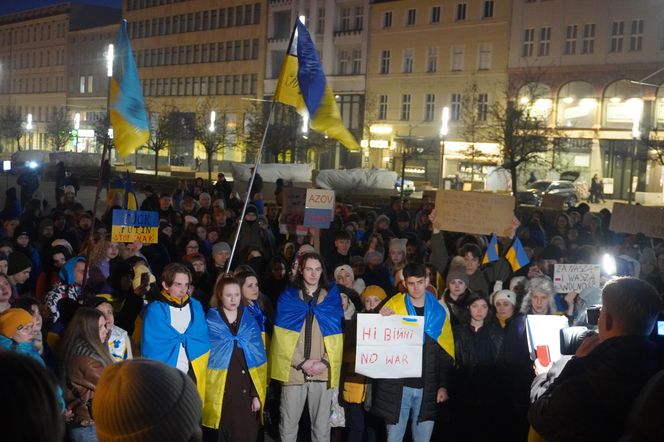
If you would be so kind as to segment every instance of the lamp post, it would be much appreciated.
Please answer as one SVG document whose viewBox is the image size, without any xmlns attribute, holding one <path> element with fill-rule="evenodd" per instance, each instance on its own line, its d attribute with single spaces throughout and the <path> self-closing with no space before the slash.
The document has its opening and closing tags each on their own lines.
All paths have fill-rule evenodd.
<svg viewBox="0 0 664 442">
<path fill-rule="evenodd" d="M 441 126 L 439 134 L 441 155 L 440 162 L 439 180 L 438 187 L 439 189 L 443 189 L 445 172 L 444 166 L 445 150 L 445 143 L 449 130 L 449 107 L 445 106 L 442 110 L 441 122 Z"/>
<path fill-rule="evenodd" d="M 75 147 L 74 151 L 78 153 L 78 143 L 79 137 L 78 133 L 80 126 L 80 113 L 75 113 L 74 118 L 75 141 Z"/>
<path fill-rule="evenodd" d="M 26 119 L 26 123 L 25 127 L 27 131 L 28 141 L 28 149 L 31 150 L 32 146 L 32 137 L 31 133 L 33 128 L 33 121 L 32 114 L 28 112 Z"/>
</svg>

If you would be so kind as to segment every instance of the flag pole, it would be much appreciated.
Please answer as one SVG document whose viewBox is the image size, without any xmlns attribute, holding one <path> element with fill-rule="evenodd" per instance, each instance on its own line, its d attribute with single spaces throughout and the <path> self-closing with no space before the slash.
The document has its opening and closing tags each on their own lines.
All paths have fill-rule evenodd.
<svg viewBox="0 0 664 442">
<path fill-rule="evenodd" d="M 234 258 L 242 226 L 244 222 L 244 218 L 249 201 L 251 197 L 251 192 L 261 159 L 268 132 L 272 119 L 276 105 L 276 101 L 272 99 L 270 109 L 259 149 L 255 161 L 253 170 L 247 189 L 247 193 L 239 221 L 230 256 L 226 265 L 226 272 L 230 271 L 233 258 Z M 297 27 L 297 21 L 293 28 L 286 51 L 286 57 L 287 57 L 293 42 Z"/>
</svg>

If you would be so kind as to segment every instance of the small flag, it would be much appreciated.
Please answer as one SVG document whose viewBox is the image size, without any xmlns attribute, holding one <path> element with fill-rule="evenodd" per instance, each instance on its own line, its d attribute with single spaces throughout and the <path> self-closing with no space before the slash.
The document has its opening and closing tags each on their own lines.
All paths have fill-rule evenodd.
<svg viewBox="0 0 664 442">
<path fill-rule="evenodd" d="M 129 172 L 127 170 L 124 184 L 123 209 L 130 210 L 138 210 L 138 207 L 136 195 L 133 186 Z"/>
<path fill-rule="evenodd" d="M 298 19 L 281 71 L 275 93 L 274 100 L 295 107 L 299 114 L 310 116 L 309 123 L 310 127 L 315 130 L 337 140 L 350 150 L 359 150 L 359 145 L 353 136 L 343 124 L 334 95 L 326 80 L 316 48 L 305 25 Z"/>
<path fill-rule="evenodd" d="M 499 254 L 498 243 L 496 235 L 493 233 L 487 249 L 482 260 L 482 264 L 487 264 L 499 260 Z"/>
<path fill-rule="evenodd" d="M 110 118 L 113 129 L 114 143 L 118 154 L 122 157 L 127 156 L 146 144 L 149 138 L 149 124 L 142 93 L 140 80 L 132 53 L 129 39 L 127 33 L 127 20 L 122 20 L 116 42 L 115 56 L 113 62 L 113 73 L 110 90 Z"/>
<path fill-rule="evenodd" d="M 529 263 L 530 261 L 522 246 L 521 242 L 517 236 L 509 249 L 505 255 L 505 259 L 509 262 L 513 272 L 515 272 Z"/>
</svg>

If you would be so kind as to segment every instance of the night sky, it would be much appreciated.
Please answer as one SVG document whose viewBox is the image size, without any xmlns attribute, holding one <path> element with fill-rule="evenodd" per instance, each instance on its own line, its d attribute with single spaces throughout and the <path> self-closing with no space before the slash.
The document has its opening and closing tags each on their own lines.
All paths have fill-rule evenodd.
<svg viewBox="0 0 664 442">
<path fill-rule="evenodd" d="M 27 10 L 44 6 L 66 2 L 66 0 L 0 0 L 0 15 L 25 10 Z M 122 5 L 122 0 L 76 0 L 75 3 L 79 3 L 92 4 L 113 7 L 120 9 Z"/>
</svg>

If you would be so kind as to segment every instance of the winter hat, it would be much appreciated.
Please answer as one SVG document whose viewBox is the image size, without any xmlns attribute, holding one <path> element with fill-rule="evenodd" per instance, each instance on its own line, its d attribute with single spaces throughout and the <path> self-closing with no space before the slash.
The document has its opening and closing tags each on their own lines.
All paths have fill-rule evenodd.
<svg viewBox="0 0 664 442">
<path fill-rule="evenodd" d="M 367 251 L 364 257 L 364 260 L 365 264 L 369 263 L 371 259 L 375 257 L 379 257 L 381 262 L 382 262 L 383 258 L 384 258 L 383 254 L 377 251 L 373 251 L 369 250 L 371 251 Z"/>
<path fill-rule="evenodd" d="M 491 304 L 495 306 L 496 302 L 499 300 L 506 300 L 510 302 L 514 307 L 516 304 L 516 295 L 513 291 L 504 289 L 497 291 L 491 295 Z"/>
<path fill-rule="evenodd" d="M 63 239 L 56 239 L 51 243 L 51 247 L 62 246 L 68 249 L 70 254 L 73 254 L 73 248 L 69 242 L 67 240 Z"/>
<path fill-rule="evenodd" d="M 13 252 L 9 255 L 8 262 L 8 268 L 7 272 L 8 276 L 14 275 L 32 267 L 32 261 L 24 254 L 20 252 Z"/>
<path fill-rule="evenodd" d="M 367 287 L 366 287 L 364 291 L 362 292 L 361 296 L 363 300 L 368 297 L 374 296 L 380 299 L 381 301 L 387 298 L 387 295 L 384 289 L 379 286 L 375 285 L 371 285 Z"/>
<path fill-rule="evenodd" d="M 301 256 L 308 253 L 317 253 L 315 248 L 309 244 L 303 244 L 297 251 L 297 256 Z"/>
<path fill-rule="evenodd" d="M 19 308 L 11 308 L 0 314 L 0 335 L 10 338 L 20 329 L 33 321 L 32 316 L 26 310 Z"/>
<path fill-rule="evenodd" d="M 398 249 L 399 250 L 403 251 L 403 253 L 406 253 L 407 239 L 405 238 L 394 238 L 390 240 L 388 250 Z"/>
<path fill-rule="evenodd" d="M 468 287 L 469 283 L 469 279 L 464 269 L 454 267 L 449 270 L 446 280 L 448 284 L 454 280 L 460 280 Z"/>
<path fill-rule="evenodd" d="M 195 217 L 190 215 L 186 215 L 184 218 L 185 225 L 190 224 L 194 224 L 194 225 L 198 224 L 198 219 Z"/>
<path fill-rule="evenodd" d="M 215 243 L 212 249 L 212 255 L 213 255 L 224 252 L 229 252 L 230 254 L 231 250 L 230 245 L 226 242 L 221 242 Z"/>
<path fill-rule="evenodd" d="M 345 264 L 336 267 L 334 271 L 334 279 L 336 280 L 337 277 L 341 271 L 345 271 L 348 272 L 354 279 L 354 274 L 352 269 L 349 265 Z"/>
<path fill-rule="evenodd" d="M 187 441 L 198 428 L 201 417 L 202 403 L 194 383 L 185 373 L 158 361 L 143 359 L 135 359 L 117 363 L 107 367 L 97 384 L 93 406 L 97 435 L 100 442 L 138 442 Z"/>
<path fill-rule="evenodd" d="M 132 288 L 135 290 L 139 288 L 141 284 L 142 275 L 146 273 L 149 275 L 149 284 L 155 284 L 156 280 L 155 276 L 151 273 L 146 265 L 142 264 L 139 264 L 134 267 L 134 277 L 132 281 Z"/>
<path fill-rule="evenodd" d="M 257 214 L 258 212 L 257 207 L 253 204 L 248 204 L 245 213 L 245 215 L 249 213 L 252 213 Z"/>
</svg>

